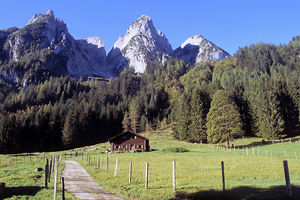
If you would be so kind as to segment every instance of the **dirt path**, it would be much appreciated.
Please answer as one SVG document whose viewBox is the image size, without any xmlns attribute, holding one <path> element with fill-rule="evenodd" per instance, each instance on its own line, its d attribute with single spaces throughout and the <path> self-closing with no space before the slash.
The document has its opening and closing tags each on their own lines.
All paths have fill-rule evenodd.
<svg viewBox="0 0 300 200">
<path fill-rule="evenodd" d="M 107 191 L 96 183 L 96 182 L 92 180 L 92 179 L 82 166 L 78 163 L 74 161 L 65 161 L 64 164 L 64 168 L 62 172 L 62 176 L 64 177 L 65 183 L 65 190 L 71 193 L 77 198 L 81 200 L 122 200 L 122 198 L 118 197 Z"/>
</svg>

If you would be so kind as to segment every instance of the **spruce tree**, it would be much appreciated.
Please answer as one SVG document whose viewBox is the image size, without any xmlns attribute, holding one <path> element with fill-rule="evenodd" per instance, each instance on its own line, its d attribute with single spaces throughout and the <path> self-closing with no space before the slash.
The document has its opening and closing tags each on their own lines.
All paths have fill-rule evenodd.
<svg viewBox="0 0 300 200">
<path fill-rule="evenodd" d="M 122 123 L 123 132 L 125 132 L 129 131 L 130 123 L 130 121 L 129 116 L 127 111 L 125 111 L 124 117 Z"/>
<path fill-rule="evenodd" d="M 69 147 L 76 144 L 78 141 L 80 133 L 79 126 L 80 123 L 78 119 L 78 114 L 74 108 L 74 106 L 72 106 L 67 113 L 64 125 L 62 132 L 62 142 L 64 145 Z"/>
<path fill-rule="evenodd" d="M 228 92 L 224 90 L 217 90 L 213 96 L 212 102 L 207 117 L 207 136 L 208 142 L 214 143 L 223 142 L 227 142 L 228 147 L 231 139 L 244 135 L 244 131 L 242 129 L 242 123 L 240 115 L 238 108 L 234 102 L 230 97 Z"/>
<path fill-rule="evenodd" d="M 206 95 L 201 91 L 199 87 L 196 87 L 193 91 L 192 93 L 191 102 L 190 120 L 191 122 L 189 126 L 189 135 L 188 137 L 190 142 L 202 142 L 206 141 L 207 137 L 206 136 L 206 117 L 208 104 L 208 100 L 207 95 Z"/>
<path fill-rule="evenodd" d="M 133 132 L 137 133 L 139 132 L 140 120 L 140 108 L 139 103 L 137 98 L 134 98 L 129 105 L 129 115 L 130 123 L 130 127 Z"/>
<path fill-rule="evenodd" d="M 184 93 L 177 103 L 178 107 L 176 114 L 176 121 L 175 134 L 175 138 L 181 140 L 181 141 L 186 140 L 188 140 L 189 136 L 189 127 L 191 123 L 190 114 L 190 98 L 188 94 L 186 93 Z"/>
<path fill-rule="evenodd" d="M 268 75 L 264 75 L 257 78 L 249 84 L 248 91 L 248 97 L 250 104 L 251 114 L 254 122 L 253 127 L 254 125 L 254 131 L 258 137 L 266 139 L 278 139 L 284 130 L 284 121 L 282 115 L 280 111 L 280 102 L 278 99 L 276 93 L 272 89 Z"/>
<path fill-rule="evenodd" d="M 259 104 L 261 105 L 259 110 L 258 117 L 258 121 L 256 121 L 256 127 L 257 125 L 259 131 L 257 134 L 257 136 L 267 139 L 278 139 L 282 133 L 284 129 L 284 121 L 280 112 L 279 103 L 275 94 L 271 91 L 266 91 L 262 94 L 259 94 L 263 97 L 259 99 L 263 101 Z"/>
</svg>

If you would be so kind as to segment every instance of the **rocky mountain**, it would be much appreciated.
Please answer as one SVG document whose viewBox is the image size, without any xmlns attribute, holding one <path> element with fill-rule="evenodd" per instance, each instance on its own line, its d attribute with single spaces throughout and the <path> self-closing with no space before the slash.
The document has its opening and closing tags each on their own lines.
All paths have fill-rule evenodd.
<svg viewBox="0 0 300 200">
<path fill-rule="evenodd" d="M 144 73 L 144 72 L 148 62 L 151 61 L 158 60 L 162 62 L 170 55 L 172 54 L 172 48 L 170 44 L 164 34 L 155 28 L 152 21 L 150 17 L 143 15 L 129 27 L 125 35 L 121 35 L 114 45 L 110 51 L 108 55 L 108 59 L 110 64 L 114 65 L 115 71 L 118 72 L 122 71 L 126 67 L 130 66 L 134 67 L 136 72 Z"/>
<path fill-rule="evenodd" d="M 183 60 L 187 63 L 193 65 L 200 62 L 211 60 L 221 60 L 230 55 L 225 51 L 198 34 L 189 38 L 178 48 L 173 51 L 173 50 L 165 35 L 158 30 L 156 30 L 150 17 L 143 15 L 129 27 L 125 35 L 121 35 L 111 50 L 108 55 L 108 61 L 117 74 L 126 67 L 130 66 L 134 67 L 135 71 L 138 72 L 143 73 L 148 63 L 154 60 L 164 63 L 170 56 L 175 57 Z"/>
<path fill-rule="evenodd" d="M 225 51 L 206 39 L 200 35 L 198 34 L 197 34 L 187 39 L 181 46 L 174 50 L 174 51 L 173 55 L 178 58 L 183 60 L 187 63 L 193 65 L 200 62 L 211 60 L 215 60 L 219 61 L 231 55 Z"/>
<path fill-rule="evenodd" d="M 32 69 L 27 69 L 24 65 L 34 61 L 34 65 L 36 68 L 38 63 L 46 67 L 42 73 L 50 73 L 50 75 L 68 75 L 76 77 L 92 76 L 90 75 L 109 77 L 111 76 L 110 71 L 106 67 L 106 54 L 103 41 L 97 37 L 91 37 L 84 40 L 75 40 L 69 33 L 66 25 L 62 20 L 55 17 L 53 11 L 49 10 L 46 14 L 35 14 L 26 25 L 22 29 L 13 28 L 1 31 L 0 32 L 0 58 L 2 66 L 1 71 L 2 75 L 8 79 L 13 79 L 16 81 L 25 85 L 32 73 Z M 16 63 L 21 63 L 22 66 L 16 67 Z"/>
<path fill-rule="evenodd" d="M 16 28 L 11 28 L 4 30 L 0 30 L 0 76 L 2 80 L 14 81 L 24 86 L 40 81 L 45 80 L 50 76 L 59 76 L 66 75 L 76 77 L 99 76 L 107 78 L 118 76 L 123 69 L 127 67 L 134 67 L 135 71 L 140 73 L 144 72 L 148 63 L 153 61 L 163 63 L 171 57 L 177 57 L 192 65 L 196 63 L 208 60 L 220 60 L 230 55 L 229 54 L 201 36 L 196 35 L 188 39 L 178 48 L 174 51 L 164 34 L 155 28 L 150 17 L 143 15 L 136 21 L 132 23 L 125 34 L 121 35 L 107 55 L 104 46 L 104 42 L 98 37 L 90 37 L 86 39 L 74 39 L 68 31 L 67 26 L 61 19 L 55 17 L 53 11 L 49 10 L 46 14 L 37 14 L 33 16 L 25 26 L 20 29 Z"/>
</svg>

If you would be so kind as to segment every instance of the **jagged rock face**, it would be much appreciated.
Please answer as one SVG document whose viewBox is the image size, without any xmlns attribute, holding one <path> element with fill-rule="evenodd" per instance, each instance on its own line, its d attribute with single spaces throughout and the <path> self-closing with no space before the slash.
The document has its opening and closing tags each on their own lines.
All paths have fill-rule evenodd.
<svg viewBox="0 0 300 200">
<path fill-rule="evenodd" d="M 35 14 L 26 25 L 22 29 L 12 28 L 4 30 L 0 30 L 0 76 L 4 79 L 8 79 L 21 83 L 25 87 L 29 79 L 29 84 L 33 82 L 29 77 L 37 80 L 40 75 L 45 76 L 55 75 L 54 76 L 68 75 L 76 77 L 97 76 L 108 78 L 116 76 L 126 67 L 134 67 L 136 72 L 143 73 L 147 65 L 152 61 L 164 63 L 171 57 L 177 57 L 193 65 L 196 63 L 208 60 L 220 60 L 230 55 L 212 43 L 199 35 L 195 35 L 184 42 L 180 47 L 173 51 L 171 46 L 164 34 L 156 30 L 150 17 L 143 15 L 129 27 L 125 35 L 120 36 L 107 56 L 105 50 L 103 41 L 97 37 L 90 37 L 86 39 L 75 40 L 69 33 L 66 25 L 61 19 L 55 18 L 53 11 L 49 11 L 45 14 Z"/>
<path fill-rule="evenodd" d="M 141 17 L 129 27 L 125 35 L 120 36 L 120 37 L 114 45 L 108 55 L 108 60 L 110 64 L 114 66 L 116 72 L 120 72 L 126 67 L 130 66 L 134 67 L 136 72 L 144 73 L 145 69 L 148 62 L 157 59 L 161 61 L 165 59 L 167 55 L 172 53 L 172 48 L 164 34 L 157 30 L 156 30 L 150 17 L 144 15 Z"/>
<path fill-rule="evenodd" d="M 12 60 L 17 61 L 24 56 L 24 55 L 33 51 L 38 51 L 42 49 L 47 48 L 54 49 L 58 53 L 62 50 L 66 43 L 72 41 L 66 41 L 71 37 L 68 32 L 66 25 L 62 20 L 55 18 L 52 11 L 48 11 L 45 15 L 39 14 L 34 15 L 31 19 L 26 26 L 17 31 L 13 32 L 9 37 L 5 44 L 5 48 L 8 52 L 8 60 Z"/>
<path fill-rule="evenodd" d="M 12 31 L 8 34 L 4 31 L 0 31 L 0 45 L 3 37 L 6 38 L 3 45 L 2 53 L 3 55 L 1 59 L 2 63 L 7 63 L 11 61 L 17 62 L 28 54 L 35 52 L 40 52 L 45 49 L 46 49 L 63 58 L 67 62 L 57 67 L 62 68 L 57 70 L 64 73 L 60 75 L 68 75 L 77 77 L 94 75 L 98 76 L 111 77 L 110 71 L 105 67 L 106 59 L 106 54 L 103 41 L 97 37 L 91 37 L 84 40 L 75 40 L 69 33 L 66 24 L 61 19 L 55 18 L 53 11 L 49 11 L 45 14 L 35 14 L 25 26 L 19 30 Z"/>
<path fill-rule="evenodd" d="M 202 36 L 198 34 L 189 38 L 178 48 L 174 51 L 173 55 L 178 58 L 183 60 L 187 63 L 193 65 L 197 63 L 206 61 L 211 60 L 215 60 L 219 61 L 231 55 L 211 42 L 202 37 Z"/>
</svg>

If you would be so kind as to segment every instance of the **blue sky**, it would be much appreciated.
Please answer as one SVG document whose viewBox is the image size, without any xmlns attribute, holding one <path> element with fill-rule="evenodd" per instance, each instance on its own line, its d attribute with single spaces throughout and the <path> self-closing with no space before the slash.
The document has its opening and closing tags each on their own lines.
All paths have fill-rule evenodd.
<svg viewBox="0 0 300 200">
<path fill-rule="evenodd" d="M 91 36 L 98 36 L 103 39 L 106 45 L 106 52 L 110 49 L 121 34 L 125 34 L 128 26 L 143 14 L 149 15 L 152 19 L 155 27 L 165 34 L 174 49 L 176 48 L 189 37 L 198 33 L 233 55 L 238 48 L 255 43 L 260 42 L 279 44 L 287 43 L 295 36 L 300 34 L 300 1 L 296 0 L 188 0 L 87 0 L 83 1 L 75 0 L 51 0 L 46 1 L 34 0 L 7 0 L 1 1 L 0 24 L 0 29 L 4 29 L 13 26 L 20 27 L 24 26 L 31 17 L 36 13 L 45 13 L 48 9 L 52 9 L 57 17 L 62 19 L 67 25 L 70 33 L 76 38 L 85 38 Z"/>
</svg>

